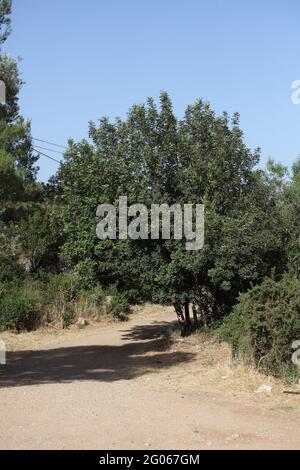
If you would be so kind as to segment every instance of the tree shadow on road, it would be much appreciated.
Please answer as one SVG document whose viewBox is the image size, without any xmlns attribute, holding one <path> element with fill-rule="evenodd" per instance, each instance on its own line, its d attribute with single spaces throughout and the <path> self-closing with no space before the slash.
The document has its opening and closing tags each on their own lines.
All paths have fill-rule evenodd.
<svg viewBox="0 0 300 470">
<path fill-rule="evenodd" d="M 7 354 L 7 365 L 0 369 L 0 387 L 10 387 L 54 383 L 68 383 L 76 381 L 93 381 L 112 382 L 120 380 L 130 380 L 143 375 L 152 373 L 162 368 L 170 368 L 180 363 L 190 362 L 195 354 L 169 350 L 173 340 L 167 333 L 171 323 L 165 322 L 154 322 L 149 325 L 135 326 L 126 330 L 121 330 L 123 344 L 117 345 L 103 345 L 99 344 L 83 346 L 53 348 L 45 350 L 12 352 Z"/>
<path fill-rule="evenodd" d="M 148 325 L 137 325 L 131 328 L 126 330 L 122 330 L 123 336 L 122 334 L 123 339 L 130 340 L 148 340 L 158 338 L 164 338 L 166 345 L 169 345 L 172 341 L 169 334 L 170 330 L 174 327 L 177 322 L 159 321 L 154 321 Z"/>
</svg>

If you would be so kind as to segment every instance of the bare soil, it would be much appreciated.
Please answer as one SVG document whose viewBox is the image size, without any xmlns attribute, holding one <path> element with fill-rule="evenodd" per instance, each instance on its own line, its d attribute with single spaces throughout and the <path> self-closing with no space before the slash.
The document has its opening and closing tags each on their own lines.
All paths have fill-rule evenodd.
<svg viewBox="0 0 300 470">
<path fill-rule="evenodd" d="M 174 310 L 157 306 L 146 306 L 138 310 L 127 323 L 109 323 L 89 326 L 83 329 L 47 330 L 17 335 L 6 333 L 0 335 L 8 347 L 7 365 L 0 368 L 0 449 L 9 449 L 300 449 L 300 395 L 283 395 L 283 383 L 259 374 L 254 370 L 232 363 L 230 351 L 227 345 L 219 342 L 210 334 L 202 333 L 183 340 L 173 329 Z M 269 384 L 273 387 L 270 395 L 255 393 L 260 384 Z"/>
</svg>

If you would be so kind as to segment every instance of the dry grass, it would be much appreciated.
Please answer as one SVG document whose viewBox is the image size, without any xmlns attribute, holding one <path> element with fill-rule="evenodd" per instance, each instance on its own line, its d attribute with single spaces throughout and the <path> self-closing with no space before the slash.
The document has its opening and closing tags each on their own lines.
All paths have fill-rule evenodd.
<svg viewBox="0 0 300 470">
<path fill-rule="evenodd" d="M 211 397 L 224 397 L 231 398 L 236 401 L 242 400 L 248 402 L 249 406 L 254 404 L 261 408 L 272 409 L 284 412 L 300 409 L 300 396 L 284 394 L 285 384 L 280 380 L 261 374 L 252 366 L 233 360 L 230 346 L 217 338 L 214 334 L 208 331 L 197 332 L 188 337 L 182 338 L 177 328 L 170 328 L 166 340 L 166 348 L 161 350 L 163 360 L 160 364 L 157 359 L 158 351 L 148 351 L 147 356 L 155 355 L 155 362 L 153 366 L 161 379 L 155 381 L 153 376 L 139 378 L 143 382 L 147 382 L 154 386 L 156 381 L 160 388 L 171 389 L 186 395 L 207 393 Z M 176 361 L 176 353 L 188 353 L 193 355 L 193 359 L 184 363 Z M 257 389 L 263 384 L 272 386 L 272 394 L 263 394 L 257 393 Z M 169 360 L 165 355 L 166 350 L 171 353 Z M 166 368 L 166 361 L 170 363 Z"/>
<path fill-rule="evenodd" d="M 73 325 L 65 329 L 62 328 L 60 323 L 50 325 L 46 327 L 42 327 L 35 331 L 25 332 L 18 334 L 10 332 L 5 332 L 1 333 L 1 339 L 6 343 L 7 351 L 13 351 L 38 350 L 50 345 L 63 342 L 80 336 L 84 334 L 88 331 L 93 331 L 101 326 L 107 326 L 112 320 L 107 318 L 99 322 L 93 322 L 81 329 L 76 325 Z"/>
<path fill-rule="evenodd" d="M 81 299 L 74 304 L 75 321 L 80 317 L 87 319 L 89 324 L 83 328 L 79 328 L 75 323 L 67 328 L 63 328 L 61 320 L 61 312 L 53 311 L 48 312 L 48 316 L 53 320 L 50 324 L 45 323 L 42 327 L 34 331 L 18 333 L 20 334 L 7 331 L 1 333 L 1 339 L 5 342 L 8 351 L 34 350 L 43 349 L 44 347 L 70 340 L 90 332 L 96 331 L 97 329 L 109 326 L 118 323 L 114 318 L 103 310 L 92 304 L 87 301 Z M 150 304 L 133 306 L 130 319 L 134 320 L 136 318 L 144 319 L 153 317 L 160 313 L 164 313 L 170 311 L 170 307 L 166 307 Z"/>
<path fill-rule="evenodd" d="M 49 306 L 47 311 L 45 311 L 43 317 L 44 321 L 42 322 L 41 327 L 34 331 L 17 333 L 6 331 L 1 333 L 1 339 L 6 343 L 7 351 L 35 350 L 42 349 L 47 346 L 73 339 L 80 336 L 88 331 L 93 331 L 100 327 L 103 327 L 114 323 L 114 319 L 109 315 L 105 309 L 100 308 L 84 299 L 79 299 L 72 305 L 72 312 L 74 323 L 65 329 L 62 322 L 62 311 L 64 305 Z M 86 319 L 89 323 L 83 328 L 78 326 L 76 323 L 79 317 Z"/>
<path fill-rule="evenodd" d="M 193 360 L 184 364 L 176 365 L 169 369 L 162 367 L 159 372 L 165 387 L 180 391 L 184 394 L 205 392 L 211 395 L 232 397 L 234 399 L 248 399 L 249 405 L 255 403 L 260 407 L 286 412 L 300 408 L 300 396 L 283 394 L 285 386 L 282 381 L 260 373 L 253 367 L 232 360 L 232 353 L 228 344 L 220 341 L 215 335 L 209 332 L 199 332 L 185 338 L 181 338 L 178 331 L 172 330 L 170 334 L 172 339 L 170 351 L 190 353 L 194 354 Z M 272 389 L 272 394 L 258 394 L 257 389 L 263 384 L 270 385 Z"/>
<path fill-rule="evenodd" d="M 231 350 L 228 344 L 219 341 L 212 333 L 206 332 L 202 332 L 193 335 L 183 340 L 177 339 L 172 347 L 178 350 L 188 350 L 195 353 L 195 359 L 190 366 L 192 370 L 190 375 L 189 386 L 193 384 L 200 386 L 212 385 L 217 390 L 224 390 L 224 386 L 232 392 L 239 391 L 239 393 L 255 391 L 262 382 L 272 386 L 275 391 L 281 387 L 280 383 L 273 378 L 264 376 L 252 367 L 239 363 L 233 362 L 232 357 Z"/>
</svg>

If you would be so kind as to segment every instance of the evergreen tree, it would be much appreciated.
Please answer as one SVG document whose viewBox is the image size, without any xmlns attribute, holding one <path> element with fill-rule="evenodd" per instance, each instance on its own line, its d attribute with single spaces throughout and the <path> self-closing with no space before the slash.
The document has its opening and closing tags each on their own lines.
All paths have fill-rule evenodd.
<svg viewBox="0 0 300 470">
<path fill-rule="evenodd" d="M 100 125 L 90 124 L 91 144 L 85 141 L 77 144 L 72 142 L 58 174 L 58 184 L 66 242 L 63 248 L 63 257 L 67 265 L 74 268 L 83 263 L 89 263 L 95 279 L 104 284 L 116 284 L 119 288 L 145 299 L 173 304 L 185 328 L 191 324 L 190 313 L 204 325 L 230 310 L 240 292 L 246 291 L 253 283 L 261 281 L 275 266 L 279 273 L 285 264 L 282 242 L 282 223 L 276 202 L 277 194 L 263 172 L 255 169 L 260 151 L 251 152 L 245 145 L 237 114 L 230 123 L 227 114 L 217 118 L 207 103 L 200 101 L 188 107 L 183 120 L 178 122 L 173 113 L 171 101 L 166 93 L 161 93 L 159 109 L 151 98 L 145 105 L 136 105 L 131 108 L 126 119 L 111 123 L 105 118 L 100 121 Z M 192 203 L 205 204 L 205 244 L 202 250 L 191 252 L 186 251 L 185 240 L 98 240 L 95 233 L 97 221 L 95 216 L 97 205 L 108 202 L 116 205 L 121 195 L 128 196 L 128 204 L 142 202 L 150 209 L 152 203 Z"/>
<path fill-rule="evenodd" d="M 3 155 L 9 155 L 10 159 L 9 166 L 13 162 L 16 172 L 24 181 L 34 181 L 38 168 L 34 166 L 39 158 L 32 153 L 31 130 L 30 122 L 25 120 L 20 114 L 18 102 L 18 98 L 20 90 L 23 84 L 19 74 L 17 61 L 1 50 L 0 57 L 0 79 L 5 85 L 6 102 L 0 104 L 0 148 Z M 2 45 L 7 39 L 11 30 L 11 22 L 10 18 L 11 8 L 11 1 L 7 0 L 0 0 L 0 44 Z M 2 160 L 2 168 L 8 159 L 3 157 Z"/>
</svg>

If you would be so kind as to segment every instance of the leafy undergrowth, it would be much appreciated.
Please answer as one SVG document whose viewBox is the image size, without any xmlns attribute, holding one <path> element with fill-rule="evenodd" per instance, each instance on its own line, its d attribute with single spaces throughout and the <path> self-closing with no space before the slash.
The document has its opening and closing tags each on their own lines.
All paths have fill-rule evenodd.
<svg viewBox="0 0 300 470">
<path fill-rule="evenodd" d="M 280 281 L 268 277 L 260 284 L 240 296 L 239 301 L 229 316 L 226 317 L 218 331 L 219 336 L 231 345 L 235 357 L 241 357 L 246 361 L 251 362 L 264 373 L 283 378 L 288 382 L 297 382 L 300 377 L 299 369 L 292 363 L 293 343 L 300 338 L 300 281 L 298 277 L 286 274 Z"/>
<path fill-rule="evenodd" d="M 20 264 L 16 261 L 7 265 L 7 260 L 0 257 L 0 331 L 8 330 L 16 332 L 35 330 L 47 326 L 67 328 L 77 322 L 78 318 L 82 317 L 89 320 L 98 321 L 110 315 L 114 320 L 123 321 L 127 319 L 131 311 L 128 299 L 114 287 L 104 289 L 101 285 L 86 288 L 78 274 L 62 274 L 50 275 L 43 273 L 37 276 L 20 271 L 22 275 L 17 279 L 12 278 L 13 271 L 21 270 Z"/>
</svg>

